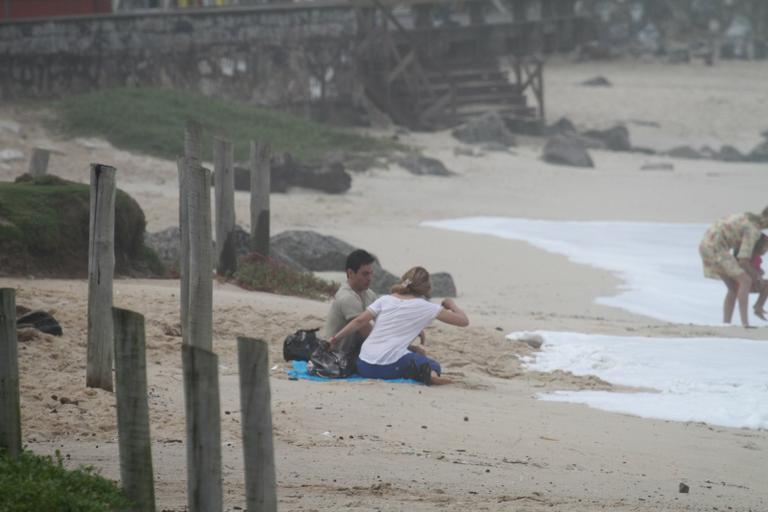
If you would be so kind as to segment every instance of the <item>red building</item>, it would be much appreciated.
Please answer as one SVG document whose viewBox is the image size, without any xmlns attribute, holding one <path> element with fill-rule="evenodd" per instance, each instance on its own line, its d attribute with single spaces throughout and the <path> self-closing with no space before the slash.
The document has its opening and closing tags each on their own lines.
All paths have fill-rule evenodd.
<svg viewBox="0 0 768 512">
<path fill-rule="evenodd" d="M 65 15 L 83 15 L 103 13 L 108 13 L 112 12 L 111 5 L 111 0 L 0 0 L 0 20 L 5 20 L 23 18 L 60 16 Z"/>
</svg>

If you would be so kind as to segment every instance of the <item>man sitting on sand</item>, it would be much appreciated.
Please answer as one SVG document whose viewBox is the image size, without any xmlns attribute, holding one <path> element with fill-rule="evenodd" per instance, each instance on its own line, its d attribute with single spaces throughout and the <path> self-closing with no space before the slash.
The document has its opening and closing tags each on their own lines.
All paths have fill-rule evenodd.
<svg viewBox="0 0 768 512">
<path fill-rule="evenodd" d="M 325 323 L 323 331 L 323 338 L 328 339 L 340 331 L 349 321 L 362 313 L 377 297 L 376 293 L 369 289 L 373 277 L 375 257 L 363 249 L 357 249 L 349 254 L 346 260 L 345 269 L 348 280 L 341 284 L 332 301 Z M 337 347 L 344 353 L 358 353 L 363 342 L 370 333 L 372 328 L 370 323 L 361 327 L 356 331 L 351 333 L 338 341 Z"/>
</svg>

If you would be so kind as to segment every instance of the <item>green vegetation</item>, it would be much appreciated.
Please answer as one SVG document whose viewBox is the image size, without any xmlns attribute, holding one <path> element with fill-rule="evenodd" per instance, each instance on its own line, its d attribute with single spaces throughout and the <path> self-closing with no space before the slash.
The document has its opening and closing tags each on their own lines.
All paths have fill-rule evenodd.
<svg viewBox="0 0 768 512">
<path fill-rule="evenodd" d="M 69 512 L 107 512 L 128 508 L 130 504 L 115 483 L 96 474 L 92 467 L 81 467 L 75 470 L 68 470 L 63 467 L 63 458 L 57 450 L 55 462 L 51 457 L 40 456 L 24 451 L 18 460 L 13 460 L 4 453 L 0 452 L 0 512 L 33 512 L 46 511 Z"/>
<path fill-rule="evenodd" d="M 38 274 L 62 277 L 79 277 L 87 274 L 90 206 L 90 186 L 66 181 L 55 176 L 45 176 L 34 179 L 24 174 L 16 183 L 0 182 L 0 271 L 4 274 Z M 144 247 L 143 239 L 146 223 L 143 212 L 136 201 L 119 189 L 116 194 L 115 213 L 115 261 L 117 274 L 163 274 L 162 266 L 154 253 Z"/>
<path fill-rule="evenodd" d="M 377 152 L 396 147 L 393 142 L 376 139 L 302 120 L 287 114 L 246 104 L 216 99 L 183 91 L 158 88 L 117 88 L 68 97 L 56 104 L 60 119 L 59 129 L 72 136 L 95 136 L 105 138 L 116 147 L 171 159 L 183 154 L 184 122 L 190 119 L 198 120 L 209 132 L 231 139 L 235 146 L 236 160 L 247 160 L 250 140 L 266 141 L 271 144 L 274 151 L 289 152 L 300 160 L 309 161 L 318 159 L 332 151 L 357 152 Z M 211 137 L 204 137 L 204 155 L 211 155 Z"/>
<path fill-rule="evenodd" d="M 257 253 L 252 253 L 240 259 L 238 268 L 233 277 L 236 284 L 246 289 L 286 295 L 290 295 L 322 300 L 334 295 L 338 287 L 336 283 L 330 282 L 317 278 L 310 274 L 299 272 Z"/>
</svg>

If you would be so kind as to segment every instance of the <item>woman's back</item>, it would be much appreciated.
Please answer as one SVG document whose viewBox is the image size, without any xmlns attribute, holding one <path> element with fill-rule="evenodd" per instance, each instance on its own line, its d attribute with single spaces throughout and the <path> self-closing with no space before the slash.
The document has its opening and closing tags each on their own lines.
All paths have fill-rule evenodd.
<svg viewBox="0 0 768 512">
<path fill-rule="evenodd" d="M 377 364 L 381 365 L 393 363 L 408 352 L 407 348 L 423 329 L 430 324 L 443 308 L 439 305 L 431 303 L 422 298 L 404 298 L 393 295 L 387 295 L 379 298 L 367 308 L 373 315 L 375 319 L 374 328 L 363 345 L 360 354 L 362 360 L 371 364 Z"/>
</svg>

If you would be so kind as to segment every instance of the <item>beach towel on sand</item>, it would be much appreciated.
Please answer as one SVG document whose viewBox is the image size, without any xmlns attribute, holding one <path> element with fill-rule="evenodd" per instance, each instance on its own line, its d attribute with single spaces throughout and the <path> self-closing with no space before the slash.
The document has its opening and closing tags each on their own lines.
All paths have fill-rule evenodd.
<svg viewBox="0 0 768 512">
<path fill-rule="evenodd" d="M 367 381 L 380 380 L 378 379 L 369 379 L 361 377 L 356 374 L 342 378 L 330 378 L 313 375 L 307 372 L 307 361 L 293 361 L 292 364 L 293 368 L 287 371 L 290 378 L 305 380 L 322 381 L 330 382 L 331 381 L 342 381 L 346 382 Z M 422 383 L 411 379 L 389 379 L 382 382 L 401 383 L 407 383 L 424 385 Z"/>
</svg>

